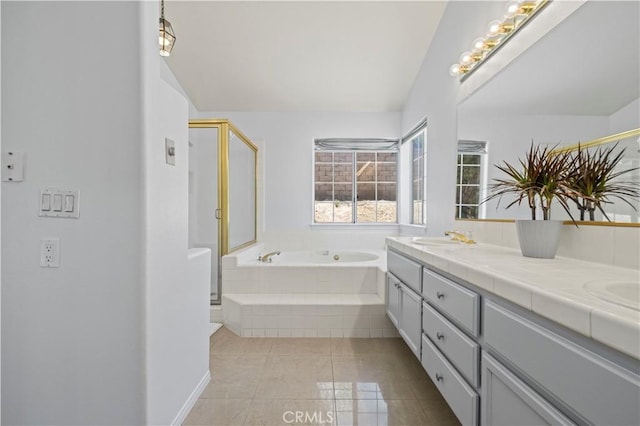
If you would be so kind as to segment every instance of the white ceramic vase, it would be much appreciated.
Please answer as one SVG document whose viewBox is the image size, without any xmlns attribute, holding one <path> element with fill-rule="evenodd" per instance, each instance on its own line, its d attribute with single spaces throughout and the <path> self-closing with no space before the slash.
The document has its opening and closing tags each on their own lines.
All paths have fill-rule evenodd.
<svg viewBox="0 0 640 426">
<path fill-rule="evenodd" d="M 526 257 L 552 259 L 556 256 L 562 224 L 562 221 L 556 220 L 516 220 L 516 227 L 522 255 Z"/>
</svg>

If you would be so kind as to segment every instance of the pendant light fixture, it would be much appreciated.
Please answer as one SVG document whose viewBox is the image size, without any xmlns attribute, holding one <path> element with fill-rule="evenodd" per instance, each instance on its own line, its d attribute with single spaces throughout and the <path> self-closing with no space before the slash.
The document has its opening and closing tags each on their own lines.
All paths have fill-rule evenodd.
<svg viewBox="0 0 640 426">
<path fill-rule="evenodd" d="M 165 19 L 164 14 L 164 0 L 161 0 L 161 15 L 159 21 L 159 52 L 161 56 L 168 57 L 173 49 L 176 39 L 174 31 L 169 21 Z"/>
</svg>

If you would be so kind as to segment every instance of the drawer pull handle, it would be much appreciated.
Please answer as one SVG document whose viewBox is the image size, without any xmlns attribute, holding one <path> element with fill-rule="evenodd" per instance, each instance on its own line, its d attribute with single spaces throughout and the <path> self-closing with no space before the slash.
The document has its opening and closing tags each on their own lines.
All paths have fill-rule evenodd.
<svg viewBox="0 0 640 426">
<path fill-rule="evenodd" d="M 437 331 L 436 336 L 438 340 L 443 340 L 445 336 L 442 334 L 438 332 Z"/>
<path fill-rule="evenodd" d="M 445 294 L 441 292 L 437 292 L 436 295 L 438 299 L 443 299 L 445 296 Z"/>
<path fill-rule="evenodd" d="M 442 382 L 443 380 L 443 376 L 438 373 L 436 373 L 436 379 L 438 382 Z"/>
</svg>

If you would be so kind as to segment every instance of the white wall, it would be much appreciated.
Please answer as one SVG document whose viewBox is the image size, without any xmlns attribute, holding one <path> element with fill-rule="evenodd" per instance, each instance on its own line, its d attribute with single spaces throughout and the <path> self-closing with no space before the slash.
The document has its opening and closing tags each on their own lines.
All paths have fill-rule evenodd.
<svg viewBox="0 0 640 426">
<path fill-rule="evenodd" d="M 0 330 L 2 329 L 1 324 L 2 324 L 1 320 L 2 316 L 1 314 L 2 298 L 1 299 L 2 291 L 2 278 L 1 280 L 2 274 L 2 259 L 1 246 L 0 248 Z M 1 384 L 2 382 L 1 377 L 2 365 L 1 361 L 2 357 L 1 342 L 2 339 L 0 339 L 0 423 L 2 418 L 2 397 Z M 2 24 L 1 26 L 2 18 L 2 9 L 0 4 L 0 82 L 2 74 L 1 72 L 2 68 L 1 63 L 2 63 L 1 59 L 2 55 L 1 42 Z M 2 112 L 1 102 L 0 103 L 0 152 L 2 152 L 2 117 L 1 110 Z M 2 207 L 2 189 L 0 184 L 0 212 Z M 0 242 L 2 234 L 1 229 L 2 218 L 0 214 Z M 2 99 L 1 92 L 1 88 L 2 84 L 0 83 L 0 99 Z"/>
<path fill-rule="evenodd" d="M 146 364 L 146 424 L 180 424 L 198 396 L 191 394 L 198 388 L 202 389 L 208 379 L 209 356 L 208 311 L 208 294 L 197 291 L 190 282 L 187 261 L 188 239 L 188 209 L 189 131 L 188 127 L 189 107 L 187 99 L 164 79 L 170 76 L 162 72 L 165 62 L 157 53 L 157 3 L 144 1 L 141 6 L 144 10 L 141 37 L 144 68 L 143 73 L 145 121 L 144 130 L 143 182 L 145 206 L 144 215 L 145 238 L 144 246 L 146 301 L 145 310 Z M 166 164 L 165 137 L 175 141 L 175 166 Z"/>
<path fill-rule="evenodd" d="M 228 118 L 245 134 L 251 139 L 264 139 L 263 153 L 264 157 L 264 231 L 309 230 L 313 217 L 312 182 L 313 175 L 312 158 L 314 138 L 341 137 L 362 137 L 395 138 L 400 137 L 400 113 L 384 113 L 264 112 L 200 112 L 200 118 Z"/>
<path fill-rule="evenodd" d="M 2 110 L 4 148 L 25 152 L 27 160 L 25 182 L 3 183 L 2 226 L 2 341 L 2 422 L 6 424 L 168 424 L 182 420 L 208 375 L 208 310 L 206 295 L 198 299 L 185 289 L 188 280 L 187 261 L 188 102 L 163 81 L 162 61 L 157 52 L 157 2 L 2 2 L 3 30 L 12 38 L 3 37 Z M 80 219 L 39 218 L 37 214 L 39 190 L 50 186 L 80 190 Z M 39 268 L 39 241 L 47 236 L 60 238 L 60 269 Z M 175 168 L 165 165 L 164 136 L 176 141 L 177 161 Z M 119 22 L 108 41 L 118 48 L 104 51 L 103 22 Z M 55 22 L 55 49 L 51 48 L 51 22 Z"/>
<path fill-rule="evenodd" d="M 2 2 L 3 47 L 2 96 L 3 148 L 26 152 L 25 182 L 3 183 L 2 224 L 2 361 L 2 424 L 144 424 L 145 391 L 142 376 L 144 370 L 142 236 L 140 223 L 143 212 L 141 129 L 140 57 L 137 41 L 140 12 L 136 2 L 41 2 Z M 48 186 L 80 190 L 80 219 L 38 218 L 39 190 Z M 39 268 L 39 243 L 44 237 L 60 238 L 60 269 Z M 108 44 L 119 48 L 104 50 L 104 22 L 118 22 L 118 31 L 111 32 Z M 51 46 L 54 30 L 55 48 Z"/>
<path fill-rule="evenodd" d="M 640 127 L 640 98 L 633 101 L 609 117 L 609 134 L 613 134 L 638 128 Z"/>
<path fill-rule="evenodd" d="M 153 116 L 150 130 L 153 136 L 147 139 L 145 159 L 146 199 L 146 248 L 147 314 L 146 332 L 147 342 L 147 424 L 167 424 L 172 423 L 194 390 L 208 373 L 208 293 L 199 294 L 187 279 L 188 218 L 188 105 L 184 97 L 162 81 L 156 80 L 157 87 L 153 97 L 157 110 Z M 165 137 L 172 139 L 176 146 L 176 166 L 165 164 L 164 141 Z"/>
<path fill-rule="evenodd" d="M 485 26 L 495 16 L 496 10 L 505 6 L 499 2 L 472 2 L 457 1 L 448 3 L 435 36 L 423 63 L 402 113 L 401 132 L 406 133 L 423 118 L 427 117 L 427 235 L 439 236 L 453 227 L 455 210 L 455 165 L 457 148 L 456 107 L 459 84 L 457 80 L 448 74 L 449 67 L 458 60 L 460 53 L 467 50 L 471 41 L 486 30 Z M 410 191 L 403 192 L 402 205 L 409 205 Z M 403 179 L 404 185 L 408 184 L 408 174 Z M 407 227 L 402 227 L 405 232 L 413 231 Z"/>
</svg>

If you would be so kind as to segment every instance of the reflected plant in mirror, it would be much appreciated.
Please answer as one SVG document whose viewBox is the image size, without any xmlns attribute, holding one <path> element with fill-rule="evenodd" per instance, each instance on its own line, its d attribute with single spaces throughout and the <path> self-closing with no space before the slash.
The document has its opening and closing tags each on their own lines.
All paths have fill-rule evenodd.
<svg viewBox="0 0 640 426">
<path fill-rule="evenodd" d="M 484 203 L 496 198 L 500 200 L 502 196 L 512 194 L 515 198 L 506 208 L 526 201 L 531 211 L 531 219 L 536 220 L 537 208 L 541 209 L 543 216 L 543 220 L 550 220 L 552 202 L 556 199 L 573 221 L 569 205 L 569 200 L 578 200 L 579 194 L 572 188 L 572 183 L 578 180 L 574 176 L 577 171 L 575 165 L 576 159 L 568 152 L 562 152 L 555 154 L 547 146 L 543 147 L 532 142 L 524 160 L 519 159 L 520 167 L 512 165 L 506 161 L 494 166 L 506 174 L 508 178 L 495 178 L 494 183 L 490 185 L 491 194 L 482 201 Z"/>
<path fill-rule="evenodd" d="M 590 151 L 579 146 L 575 153 L 573 163 L 576 171 L 570 175 L 569 187 L 577 194 L 572 199 L 575 203 L 580 213 L 580 221 L 585 220 L 585 216 L 588 211 L 590 221 L 595 221 L 595 210 L 599 210 L 607 220 L 611 221 L 604 208 L 604 204 L 611 204 L 614 198 L 626 203 L 635 211 L 636 207 L 629 200 L 640 198 L 640 186 L 637 182 L 620 180 L 621 177 L 640 168 L 636 167 L 620 170 L 619 165 L 624 157 L 625 147 L 616 153 L 617 143 L 607 148 L 600 147 L 594 151 Z"/>
</svg>

